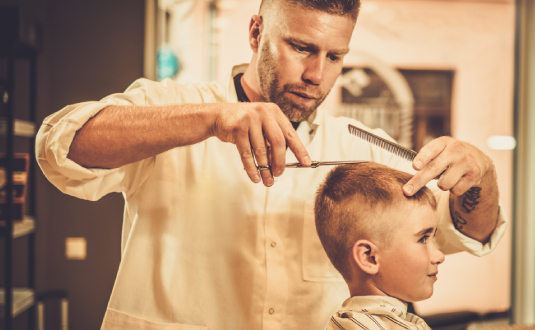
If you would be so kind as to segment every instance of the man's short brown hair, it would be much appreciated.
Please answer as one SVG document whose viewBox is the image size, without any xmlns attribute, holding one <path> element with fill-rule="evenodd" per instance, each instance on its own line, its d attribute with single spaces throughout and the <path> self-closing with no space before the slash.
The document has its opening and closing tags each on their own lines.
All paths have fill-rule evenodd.
<svg viewBox="0 0 535 330">
<path fill-rule="evenodd" d="M 325 12 L 334 15 L 347 16 L 351 17 L 355 21 L 357 19 L 360 7 L 361 1 L 359 0 L 263 0 L 260 7 L 262 11 L 262 7 L 270 4 L 274 1 L 285 1 L 290 4 L 295 5 L 299 5 L 305 8 L 317 10 Z"/>
<path fill-rule="evenodd" d="M 321 242 L 329 258 L 334 266 L 347 281 L 351 279 L 349 260 L 353 244 L 360 239 L 368 239 L 385 244 L 389 242 L 397 224 L 389 222 L 387 227 L 381 219 L 393 208 L 409 201 L 414 201 L 422 204 L 427 203 L 436 211 L 436 201 L 434 195 L 428 188 L 424 187 L 411 197 L 406 197 L 402 191 L 402 186 L 412 178 L 410 174 L 372 162 L 338 166 L 331 171 L 317 191 L 315 203 L 315 220 L 317 232 Z"/>
</svg>

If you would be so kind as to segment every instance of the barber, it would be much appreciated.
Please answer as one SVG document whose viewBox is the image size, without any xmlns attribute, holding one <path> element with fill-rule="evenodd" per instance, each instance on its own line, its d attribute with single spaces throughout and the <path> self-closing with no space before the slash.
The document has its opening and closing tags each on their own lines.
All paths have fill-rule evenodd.
<svg viewBox="0 0 535 330">
<path fill-rule="evenodd" d="M 306 167 L 314 160 L 373 160 L 402 170 L 419 172 L 403 188 L 408 197 L 438 176 L 437 242 L 444 253 L 467 251 L 475 255 L 482 255 L 492 250 L 503 234 L 506 221 L 499 205 L 495 168 L 489 157 L 470 144 L 448 137 L 441 137 L 425 146 L 411 164 L 347 134 L 347 124 L 361 125 L 349 118 L 334 118 L 318 108 L 340 75 L 361 4 L 356 0 L 263 0 L 258 15 L 252 15 L 249 28 L 249 42 L 253 55 L 250 64 L 234 67 L 228 83 L 181 85 L 169 80 L 158 83 L 143 79 L 137 80 L 124 93 L 111 95 L 98 102 L 86 102 L 68 106 L 45 119 L 37 138 L 37 159 L 47 178 L 63 192 L 83 199 L 96 200 L 111 192 L 122 192 L 125 198 L 121 264 L 101 329 L 204 329 L 323 329 L 338 303 L 349 295 L 344 283 L 325 255 L 315 232 L 312 209 L 315 192 L 329 168 L 285 170 L 285 162 L 298 161 Z M 257 165 L 272 169 L 258 172 Z"/>
</svg>

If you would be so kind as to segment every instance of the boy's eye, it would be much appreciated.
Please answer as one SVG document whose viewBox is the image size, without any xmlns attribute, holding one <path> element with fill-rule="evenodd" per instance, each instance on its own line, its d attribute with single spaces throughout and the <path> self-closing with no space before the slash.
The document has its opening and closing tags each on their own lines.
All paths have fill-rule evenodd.
<svg viewBox="0 0 535 330">
<path fill-rule="evenodd" d="M 421 238 L 418 242 L 419 243 L 423 243 L 423 244 L 427 243 L 427 238 L 428 240 L 429 236 L 425 236 Z"/>
</svg>

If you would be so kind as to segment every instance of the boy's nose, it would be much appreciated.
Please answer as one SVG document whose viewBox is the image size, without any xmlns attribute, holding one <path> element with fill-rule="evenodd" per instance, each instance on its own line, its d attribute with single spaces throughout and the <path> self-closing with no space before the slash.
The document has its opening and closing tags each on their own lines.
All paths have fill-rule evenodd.
<svg viewBox="0 0 535 330">
<path fill-rule="evenodd" d="M 432 254 L 431 261 L 433 264 L 440 264 L 444 262 L 445 260 L 445 255 L 433 244 L 432 250 Z"/>
</svg>

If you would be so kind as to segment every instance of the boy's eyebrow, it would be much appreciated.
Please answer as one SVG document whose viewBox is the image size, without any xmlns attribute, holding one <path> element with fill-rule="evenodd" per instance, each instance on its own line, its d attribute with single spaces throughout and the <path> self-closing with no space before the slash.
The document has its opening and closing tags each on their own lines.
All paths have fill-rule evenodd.
<svg viewBox="0 0 535 330">
<path fill-rule="evenodd" d="M 434 227 L 430 227 L 428 228 L 422 229 L 422 230 L 415 234 L 415 236 L 422 236 L 420 235 L 430 234 L 436 231 L 436 228 Z"/>
<path fill-rule="evenodd" d="M 318 46 L 312 43 L 308 42 L 304 40 L 293 37 L 287 37 L 286 36 L 285 41 L 289 43 L 300 44 L 312 50 L 317 51 L 319 50 Z M 330 54 L 339 55 L 339 56 L 348 54 L 349 52 L 349 47 L 345 47 L 340 49 L 329 51 Z"/>
</svg>

